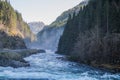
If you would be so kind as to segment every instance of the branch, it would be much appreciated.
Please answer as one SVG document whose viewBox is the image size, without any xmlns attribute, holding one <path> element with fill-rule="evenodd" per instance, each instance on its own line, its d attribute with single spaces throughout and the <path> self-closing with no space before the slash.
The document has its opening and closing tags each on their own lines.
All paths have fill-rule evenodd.
<svg viewBox="0 0 120 80">
<path fill-rule="evenodd" d="M 112 2 L 114 6 L 115 6 L 117 11 L 119 12 L 119 5 L 116 5 L 118 4 L 114 1 Z"/>
</svg>

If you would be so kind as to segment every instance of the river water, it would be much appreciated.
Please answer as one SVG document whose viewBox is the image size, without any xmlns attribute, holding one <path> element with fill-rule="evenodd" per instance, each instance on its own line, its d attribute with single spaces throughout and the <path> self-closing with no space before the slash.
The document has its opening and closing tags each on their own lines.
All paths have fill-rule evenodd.
<svg viewBox="0 0 120 80">
<path fill-rule="evenodd" d="M 64 56 L 53 53 L 55 52 L 48 51 L 45 53 L 40 53 L 30 56 L 24 59 L 27 61 L 29 61 L 29 62 L 31 66 L 29 67 L 16 68 L 6 67 L 0 67 L 0 80 L 120 80 L 120 74 L 114 74 L 107 72 L 95 69 L 96 68 L 89 67 L 81 64 L 80 66 L 80 64 L 78 65 L 77 63 L 71 62 L 65 60 L 61 60 L 62 56 L 63 58 Z"/>
</svg>

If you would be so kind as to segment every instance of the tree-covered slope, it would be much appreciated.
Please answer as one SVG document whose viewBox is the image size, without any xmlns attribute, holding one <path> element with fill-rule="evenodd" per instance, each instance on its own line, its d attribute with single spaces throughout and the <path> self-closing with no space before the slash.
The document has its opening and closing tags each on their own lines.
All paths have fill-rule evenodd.
<svg viewBox="0 0 120 80">
<path fill-rule="evenodd" d="M 85 63 L 90 64 L 94 66 L 103 66 L 105 67 L 114 69 L 115 68 L 119 68 L 120 64 L 120 24 L 120 0 L 90 0 L 87 6 L 84 7 L 84 8 L 79 11 L 78 15 L 74 15 L 73 17 L 70 16 L 64 31 L 59 41 L 58 49 L 57 53 L 64 54 L 68 55 L 70 58 L 71 59 L 76 61 Z"/>
<path fill-rule="evenodd" d="M 26 22 L 23 21 L 21 14 L 13 9 L 13 7 L 10 4 L 9 2 L 6 1 L 2 1 L 0 0 L 0 31 L 2 32 L 0 34 L 1 34 L 0 39 L 2 37 L 4 38 L 2 35 L 3 32 L 5 32 L 6 35 L 11 36 L 12 38 L 10 38 L 10 39 L 12 39 L 12 38 L 17 38 L 13 36 L 18 36 L 19 38 L 16 39 L 13 39 L 13 40 L 9 40 L 9 42 L 6 41 L 6 45 L 7 43 L 9 44 L 9 43 L 11 44 L 16 41 L 15 40 L 17 40 L 18 39 L 18 42 L 19 42 L 19 40 L 21 38 L 21 39 L 26 39 L 26 38 L 29 38 L 30 40 L 33 40 L 35 37 L 34 34 L 31 31 L 28 25 L 27 24 Z M 5 38 L 7 39 L 9 39 L 9 37 L 7 38 L 7 36 Z M 4 42 L 1 42 L 1 44 L 5 42 L 3 39 Z M 23 42 L 20 40 L 20 42 Z M 10 47 L 9 45 L 8 47 Z M 4 45 L 3 45 L 4 46 Z"/>
<path fill-rule="evenodd" d="M 0 49 L 25 49 L 26 47 L 25 43 L 24 43 L 23 39 L 18 36 L 10 36 L 3 31 L 0 31 Z"/>
<path fill-rule="evenodd" d="M 41 44 L 40 47 L 46 49 L 44 48 L 49 49 L 56 50 L 57 46 L 58 48 L 58 43 L 59 39 L 63 32 L 65 26 L 67 22 L 67 20 L 69 16 L 69 14 L 73 15 L 74 11 L 76 14 L 79 12 L 80 8 L 81 8 L 87 4 L 88 2 L 88 0 L 86 0 L 82 2 L 78 5 L 73 8 L 66 11 L 61 14 L 54 22 L 49 25 L 44 28 L 46 29 L 44 29 L 37 34 L 38 38 L 38 42 Z M 47 46 L 48 45 L 50 46 Z"/>
<path fill-rule="evenodd" d="M 81 3 L 74 7 L 68 10 L 63 12 L 60 16 L 57 17 L 55 21 L 50 24 L 50 27 L 60 27 L 66 24 L 70 13 L 72 16 L 74 12 L 75 13 L 77 14 L 82 7 L 83 9 L 83 6 L 87 5 L 89 0 L 85 0 L 81 2 Z"/>
</svg>

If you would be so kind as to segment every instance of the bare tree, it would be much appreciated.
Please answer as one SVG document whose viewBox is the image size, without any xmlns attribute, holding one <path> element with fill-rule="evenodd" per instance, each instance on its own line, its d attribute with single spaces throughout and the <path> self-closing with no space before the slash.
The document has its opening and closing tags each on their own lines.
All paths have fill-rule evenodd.
<svg viewBox="0 0 120 80">
<path fill-rule="evenodd" d="M 105 0 L 107 1 L 107 5 L 106 9 L 107 13 L 107 36 L 109 33 L 109 0 Z"/>
</svg>

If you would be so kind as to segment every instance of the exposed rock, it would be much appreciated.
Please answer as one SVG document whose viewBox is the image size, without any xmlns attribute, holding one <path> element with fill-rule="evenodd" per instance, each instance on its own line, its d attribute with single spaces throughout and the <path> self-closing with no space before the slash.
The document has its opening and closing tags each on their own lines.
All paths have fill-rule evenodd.
<svg viewBox="0 0 120 80">
<path fill-rule="evenodd" d="M 27 67 L 31 65 L 22 58 L 24 58 L 29 56 L 33 54 L 40 53 L 45 53 L 45 51 L 43 50 L 27 49 L 22 49 L 24 50 L 0 50 L 0 66 L 6 67 L 10 66 L 15 68 L 22 67 Z"/>
</svg>

